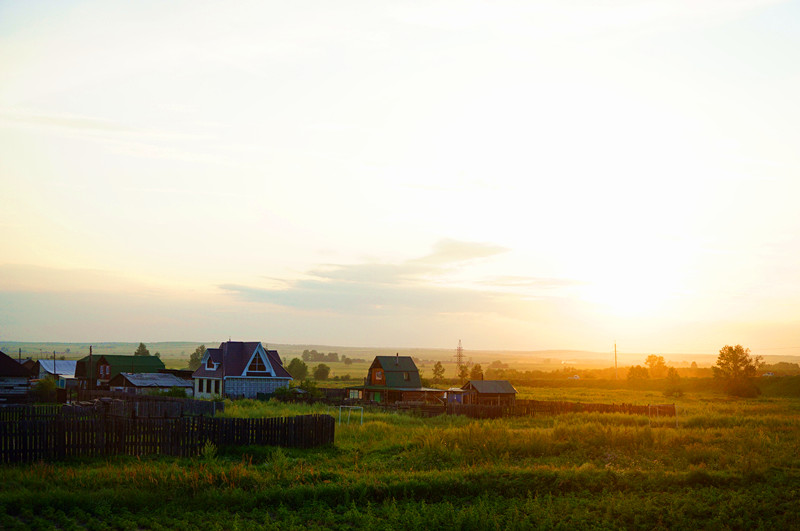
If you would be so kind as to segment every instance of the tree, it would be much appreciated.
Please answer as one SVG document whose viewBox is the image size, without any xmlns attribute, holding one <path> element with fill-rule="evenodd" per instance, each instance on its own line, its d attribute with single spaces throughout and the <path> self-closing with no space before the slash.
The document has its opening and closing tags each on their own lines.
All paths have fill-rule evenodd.
<svg viewBox="0 0 800 531">
<path fill-rule="evenodd" d="M 666 378 L 667 382 L 667 386 L 664 391 L 664 396 L 682 396 L 683 392 L 680 388 L 680 382 L 681 378 L 677 371 L 674 367 L 670 367 L 667 372 Z"/>
<path fill-rule="evenodd" d="M 150 356 L 150 352 L 149 351 L 144 343 L 140 343 L 135 352 L 134 351 L 134 356 Z"/>
<path fill-rule="evenodd" d="M 649 373 L 646 367 L 640 365 L 636 365 L 631 367 L 628 372 L 627 377 L 628 381 L 633 381 L 644 380 L 649 378 Z"/>
<path fill-rule="evenodd" d="M 445 370 L 442 363 L 439 361 L 437 361 L 432 370 L 433 374 L 433 383 L 437 383 L 443 380 Z"/>
<path fill-rule="evenodd" d="M 461 382 L 463 383 L 468 378 L 469 374 L 469 369 L 468 365 L 465 364 L 460 366 L 458 372 L 458 376 Z"/>
<path fill-rule="evenodd" d="M 652 378 L 662 378 L 666 376 L 667 372 L 667 367 L 663 357 L 654 355 L 648 355 L 645 361 L 645 365 L 649 368 L 649 373 Z"/>
<path fill-rule="evenodd" d="M 756 396 L 760 392 L 753 381 L 763 364 L 761 356 L 750 356 L 750 348 L 746 349 L 738 344 L 734 347 L 727 345 L 720 350 L 716 364 L 712 369 L 715 378 L 722 382 L 724 388 L 729 395 L 748 397 Z"/>
<path fill-rule="evenodd" d="M 154 355 L 155 357 L 160 359 L 161 355 L 161 353 L 157 351 Z"/>
<path fill-rule="evenodd" d="M 330 374 L 330 370 L 331 370 L 329 366 L 323 363 L 316 365 L 313 371 L 313 376 L 315 380 L 327 380 Z"/>
<path fill-rule="evenodd" d="M 293 358 L 289 364 L 287 370 L 294 379 L 299 380 L 303 380 L 307 378 L 309 370 L 307 364 L 299 358 Z"/>
<path fill-rule="evenodd" d="M 189 369 L 193 371 L 199 368 L 204 354 L 206 350 L 205 344 L 201 344 L 190 354 L 189 363 Z"/>
<path fill-rule="evenodd" d="M 483 372 L 480 364 L 475 364 L 470 371 L 469 376 L 471 380 L 482 380 L 483 378 Z"/>
</svg>

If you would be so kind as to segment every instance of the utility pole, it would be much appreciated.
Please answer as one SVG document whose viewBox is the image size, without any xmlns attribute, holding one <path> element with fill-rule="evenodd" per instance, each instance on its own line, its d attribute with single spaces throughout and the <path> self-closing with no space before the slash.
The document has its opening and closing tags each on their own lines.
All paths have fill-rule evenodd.
<svg viewBox="0 0 800 531">
<path fill-rule="evenodd" d="M 87 389 L 91 391 L 91 384 L 93 377 L 93 356 L 92 347 L 90 344 L 89 349 L 89 367 L 87 370 Z"/>
</svg>

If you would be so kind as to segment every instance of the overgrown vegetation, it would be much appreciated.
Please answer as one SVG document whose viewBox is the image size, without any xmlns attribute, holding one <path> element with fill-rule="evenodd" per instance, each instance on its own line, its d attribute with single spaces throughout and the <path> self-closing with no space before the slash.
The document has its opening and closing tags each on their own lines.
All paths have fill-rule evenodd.
<svg viewBox="0 0 800 531">
<path fill-rule="evenodd" d="M 691 392 L 676 400 L 679 413 L 677 429 L 674 420 L 611 414 L 578 414 L 476 421 L 461 417 L 424 418 L 367 410 L 364 426 L 354 421 L 337 426 L 335 447 L 313 450 L 292 450 L 267 447 L 209 448 L 198 458 L 114 458 L 7 467 L 0 476 L 0 528 L 241 529 L 316 529 L 333 527 L 383 529 L 455 528 L 470 529 L 590 528 L 792 528 L 800 506 L 800 438 L 800 398 L 775 398 L 766 391 L 760 399 L 732 400 L 715 393 Z M 664 402 L 660 391 L 582 388 L 520 388 L 522 397 L 570 401 L 643 404 Z M 226 416 L 248 417 L 281 416 L 316 412 L 338 415 L 336 408 L 244 400 L 226 404 Z"/>
</svg>

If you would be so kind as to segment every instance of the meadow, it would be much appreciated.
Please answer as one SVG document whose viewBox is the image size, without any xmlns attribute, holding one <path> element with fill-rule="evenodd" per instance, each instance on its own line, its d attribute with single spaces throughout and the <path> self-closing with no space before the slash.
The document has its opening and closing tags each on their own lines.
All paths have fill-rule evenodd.
<svg viewBox="0 0 800 531">
<path fill-rule="evenodd" d="M 688 529 L 797 528 L 796 518 L 800 511 L 800 398 L 772 396 L 736 401 L 713 393 L 692 393 L 677 400 L 679 420 L 610 414 L 577 414 L 475 421 L 462 417 L 421 417 L 367 410 L 362 426 L 354 415 L 350 423 L 337 426 L 335 446 L 312 450 L 295 450 L 266 447 L 206 448 L 201 457 L 188 459 L 158 457 L 93 459 L 3 467 L 0 482 L 0 529 L 302 529 L 345 528 L 397 529 L 448 528 L 466 529 L 597 528 Z M 594 402 L 664 403 L 664 397 L 651 391 L 587 389 L 522 389 L 523 397 Z M 306 406 L 275 402 L 239 401 L 226 404 L 226 416 L 258 417 L 339 411 L 322 405 Z"/>
</svg>

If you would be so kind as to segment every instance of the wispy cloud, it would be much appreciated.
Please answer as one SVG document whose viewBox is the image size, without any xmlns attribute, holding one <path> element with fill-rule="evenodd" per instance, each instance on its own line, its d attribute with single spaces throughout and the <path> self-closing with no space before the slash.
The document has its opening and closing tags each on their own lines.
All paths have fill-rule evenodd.
<svg viewBox="0 0 800 531">
<path fill-rule="evenodd" d="M 306 272 L 310 278 L 286 282 L 284 288 L 266 288 L 236 284 L 221 284 L 219 288 L 245 301 L 283 306 L 306 310 L 333 311 L 345 313 L 421 311 L 433 313 L 495 313 L 510 317 L 517 315 L 529 302 L 530 288 L 546 289 L 573 285 L 573 281 L 546 278 L 509 277 L 493 278 L 474 283 L 476 287 L 449 284 L 444 280 L 434 283 L 430 279 L 437 279 L 472 261 L 491 257 L 510 251 L 494 244 L 445 239 L 438 242 L 430 254 L 397 264 L 371 263 L 323 266 Z M 525 287 L 525 292 L 513 293 L 508 287 Z M 502 289 L 484 289 L 488 286 Z"/>
<path fill-rule="evenodd" d="M 52 127 L 71 130 L 78 130 L 86 132 L 97 132 L 130 133 L 136 130 L 132 128 L 115 122 L 84 116 L 60 113 L 52 114 L 34 112 L 8 111 L 0 111 L 0 122 L 5 121 L 25 126 L 42 127 Z"/>
</svg>

